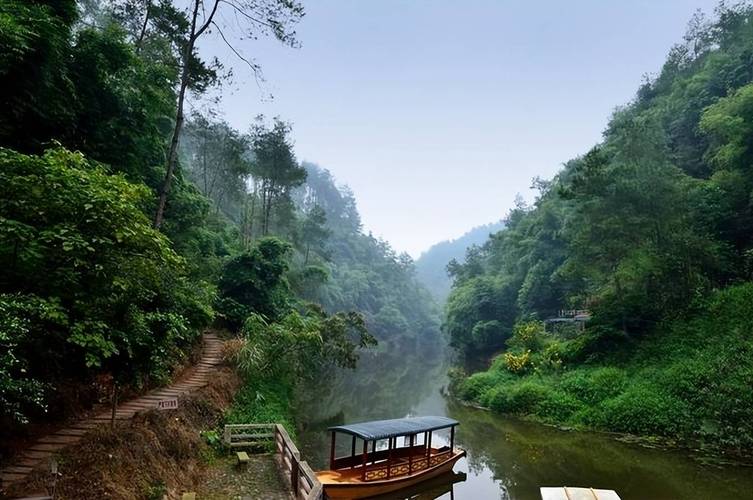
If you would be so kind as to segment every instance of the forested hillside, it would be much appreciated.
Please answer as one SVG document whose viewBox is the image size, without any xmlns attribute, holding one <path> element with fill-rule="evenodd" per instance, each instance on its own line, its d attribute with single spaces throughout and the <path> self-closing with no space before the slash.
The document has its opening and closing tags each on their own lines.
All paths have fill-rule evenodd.
<svg viewBox="0 0 753 500">
<path fill-rule="evenodd" d="M 387 242 L 363 233 L 353 194 L 347 187 L 338 188 L 330 173 L 314 164 L 303 162 L 307 174 L 306 183 L 299 192 L 300 200 L 299 204 L 309 221 L 320 210 L 326 217 L 325 227 L 328 237 L 317 257 L 319 262 L 309 260 L 309 264 L 323 266 L 328 276 L 323 284 L 312 292 L 310 296 L 331 311 L 350 309 L 361 311 L 365 316 L 371 332 L 381 341 L 396 341 L 406 348 L 408 343 L 414 348 L 420 344 L 439 349 L 443 343 L 439 330 L 439 312 L 426 289 L 416 277 L 415 265 L 408 254 L 397 254 Z M 300 291 L 307 295 L 307 290 Z"/>
<path fill-rule="evenodd" d="M 18 1 L 0 3 L 0 249 L 0 418 L 3 437 L 25 433 L 33 423 L 64 420 L 120 393 L 135 393 L 168 380 L 194 349 L 199 333 L 208 326 L 223 327 L 238 336 L 235 357 L 242 372 L 259 385 L 245 387 L 232 417 L 253 421 L 266 409 L 262 394 L 283 397 L 284 418 L 289 418 L 291 387 L 330 365 L 355 366 L 359 349 L 374 345 L 374 338 L 407 346 L 437 341 L 438 318 L 427 292 L 416 282 L 411 259 L 395 254 L 388 244 L 363 233 L 353 195 L 322 169 L 295 159 L 290 123 L 257 116 L 249 130 L 239 131 L 224 122 L 212 107 L 232 62 L 200 58 L 198 48 L 205 36 L 221 36 L 224 15 L 234 11 L 251 24 L 234 26 L 253 39 L 266 36 L 292 47 L 298 46 L 294 30 L 304 11 L 296 1 L 214 2 L 220 14 L 191 1 L 187 10 L 168 1 Z M 204 105 L 191 107 L 210 111 L 187 113 L 186 98 Z"/>
<path fill-rule="evenodd" d="M 753 402 L 749 385 L 753 379 L 752 275 L 753 225 L 753 9 L 747 5 L 720 5 L 713 20 L 699 14 L 691 20 L 684 41 L 673 47 L 659 73 L 647 79 L 631 102 L 615 110 L 600 144 L 571 161 L 550 181 L 538 183 L 539 196 L 531 207 L 519 206 L 508 215 L 505 230 L 494 235 L 463 264 L 452 268 L 454 282 L 444 325 L 455 346 L 468 355 L 489 354 L 504 350 L 487 372 L 455 380 L 457 394 L 502 412 L 533 416 L 547 421 L 625 432 L 683 438 L 746 453 L 753 444 Z M 572 326 L 545 325 L 540 321 L 556 316 L 561 309 L 588 309 L 593 314 L 584 331 Z"/>
<path fill-rule="evenodd" d="M 504 226 L 503 221 L 499 221 L 475 227 L 456 239 L 443 241 L 432 245 L 429 249 L 422 253 L 415 263 L 418 278 L 432 294 L 439 304 L 444 304 L 449 294 L 452 282 L 449 276 L 447 268 L 452 261 L 463 262 L 467 251 L 473 247 L 483 244 L 491 234 L 500 231 Z"/>
</svg>

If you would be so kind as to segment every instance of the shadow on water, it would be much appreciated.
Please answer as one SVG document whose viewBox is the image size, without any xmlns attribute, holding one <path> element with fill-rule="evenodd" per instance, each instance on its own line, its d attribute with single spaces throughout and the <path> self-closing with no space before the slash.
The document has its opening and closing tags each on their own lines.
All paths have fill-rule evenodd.
<svg viewBox="0 0 753 500">
<path fill-rule="evenodd" d="M 623 500 L 682 499 L 753 499 L 753 468 L 738 466 L 715 466 L 703 465 L 680 451 L 653 449 L 621 442 L 603 434 L 569 431 L 509 418 L 456 404 L 441 395 L 446 382 L 447 365 L 440 352 L 394 346 L 364 356 L 356 371 L 336 371 L 327 375 L 326 384 L 305 394 L 299 413 L 304 421 L 300 439 L 302 454 L 315 469 L 325 468 L 328 460 L 329 446 L 328 426 L 350 422 L 415 415 L 446 415 L 461 421 L 456 442 L 468 452 L 468 457 L 458 462 L 454 470 L 467 474 L 465 480 L 455 478 L 442 484 L 426 483 L 419 490 L 403 492 L 389 499 L 495 499 L 538 500 L 540 486 L 584 486 L 615 489 Z"/>
<path fill-rule="evenodd" d="M 369 498 L 368 500 L 433 500 L 441 498 L 450 498 L 454 500 L 454 488 L 455 484 L 466 480 L 467 475 L 462 472 L 449 472 L 438 477 L 426 481 L 421 484 L 392 493 Z"/>
</svg>

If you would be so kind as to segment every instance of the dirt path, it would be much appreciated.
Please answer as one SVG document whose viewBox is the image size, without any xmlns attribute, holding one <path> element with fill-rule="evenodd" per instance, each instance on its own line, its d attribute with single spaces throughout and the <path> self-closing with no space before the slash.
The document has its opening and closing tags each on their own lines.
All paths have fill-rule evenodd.
<svg viewBox="0 0 753 500">
<path fill-rule="evenodd" d="M 248 464 L 238 467 L 234 456 L 223 457 L 219 459 L 211 466 L 206 478 L 197 492 L 197 497 L 206 500 L 293 500 L 292 494 L 280 475 L 280 471 L 273 454 L 250 454 Z"/>
<path fill-rule="evenodd" d="M 63 428 L 54 433 L 39 438 L 24 451 L 16 456 L 10 465 L 0 469 L 0 492 L 10 484 L 26 478 L 33 469 L 42 462 L 49 460 L 51 456 L 66 447 L 77 442 L 92 429 L 109 423 L 111 418 L 111 409 Z M 137 412 L 156 408 L 159 400 L 173 398 L 193 391 L 208 384 L 210 374 L 220 362 L 220 353 L 222 342 L 215 334 L 206 333 L 202 335 L 203 341 L 202 355 L 200 361 L 177 381 L 171 385 L 151 391 L 143 396 L 121 403 L 117 407 L 115 416 L 116 420 L 131 420 Z"/>
</svg>

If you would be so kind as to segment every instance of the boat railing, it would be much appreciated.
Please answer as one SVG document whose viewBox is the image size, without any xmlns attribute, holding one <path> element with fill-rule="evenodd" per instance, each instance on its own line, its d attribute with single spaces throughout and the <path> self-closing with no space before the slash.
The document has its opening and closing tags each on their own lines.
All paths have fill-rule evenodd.
<svg viewBox="0 0 753 500">
<path fill-rule="evenodd" d="M 386 461 L 374 463 L 366 466 L 364 477 L 366 481 L 382 480 L 411 474 L 440 464 L 450 459 L 453 453 L 449 448 L 438 453 L 430 454 L 409 455 L 395 458 Z"/>
<path fill-rule="evenodd" d="M 363 457 L 359 453 L 358 455 L 336 458 L 333 463 L 334 469 L 339 469 L 361 467 L 363 464 Z M 406 458 L 410 455 L 423 455 L 426 451 L 425 445 L 414 445 L 412 448 L 408 447 L 393 449 L 392 455 L 392 459 Z M 369 452 L 368 457 L 369 463 L 381 462 L 390 458 L 389 451 L 385 449 Z"/>
<path fill-rule="evenodd" d="M 233 424 L 225 426 L 224 435 L 226 444 L 232 448 L 244 446 L 257 446 L 272 442 L 275 448 L 277 461 L 296 500 L 324 500 L 323 487 L 306 461 L 301 460 L 300 453 L 282 424 L 269 424 Z"/>
</svg>

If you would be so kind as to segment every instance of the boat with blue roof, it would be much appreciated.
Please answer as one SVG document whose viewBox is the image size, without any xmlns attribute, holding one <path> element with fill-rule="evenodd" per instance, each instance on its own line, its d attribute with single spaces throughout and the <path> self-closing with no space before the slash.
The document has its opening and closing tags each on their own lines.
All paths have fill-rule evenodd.
<svg viewBox="0 0 753 500">
<path fill-rule="evenodd" d="M 466 452 L 455 446 L 455 431 L 460 422 L 450 418 L 437 415 L 365 422 L 330 427 L 331 436 L 330 469 L 315 473 L 329 499 L 360 499 L 381 495 L 409 487 L 451 471 L 458 460 L 465 456 Z M 348 436 L 345 441 L 337 439 L 338 435 Z M 435 439 L 439 433 L 443 439 Z M 439 441 L 436 447 L 431 443 Z"/>
</svg>

